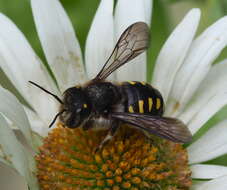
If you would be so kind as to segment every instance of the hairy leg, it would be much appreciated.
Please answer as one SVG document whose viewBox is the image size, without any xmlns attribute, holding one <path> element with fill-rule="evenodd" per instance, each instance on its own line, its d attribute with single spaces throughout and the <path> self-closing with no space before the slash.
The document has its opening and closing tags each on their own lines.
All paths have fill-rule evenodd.
<svg viewBox="0 0 227 190">
<path fill-rule="evenodd" d="M 113 138 L 116 133 L 119 126 L 119 122 L 117 121 L 113 121 L 112 125 L 108 131 L 108 132 L 106 136 L 95 150 L 95 153 L 102 149 L 105 144 L 110 140 Z"/>
</svg>

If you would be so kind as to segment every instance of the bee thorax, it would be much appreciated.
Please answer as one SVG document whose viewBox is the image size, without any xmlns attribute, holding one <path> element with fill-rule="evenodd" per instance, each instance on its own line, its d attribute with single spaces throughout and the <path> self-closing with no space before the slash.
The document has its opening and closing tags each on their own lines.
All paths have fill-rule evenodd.
<svg viewBox="0 0 227 190">
<path fill-rule="evenodd" d="M 99 113 L 103 113 L 105 109 L 106 110 L 110 110 L 108 109 L 119 100 L 119 93 L 117 88 L 116 87 L 116 86 L 109 82 L 101 82 L 97 83 L 94 83 L 89 85 L 85 88 L 85 92 L 92 105 L 92 108 L 94 112 Z"/>
</svg>

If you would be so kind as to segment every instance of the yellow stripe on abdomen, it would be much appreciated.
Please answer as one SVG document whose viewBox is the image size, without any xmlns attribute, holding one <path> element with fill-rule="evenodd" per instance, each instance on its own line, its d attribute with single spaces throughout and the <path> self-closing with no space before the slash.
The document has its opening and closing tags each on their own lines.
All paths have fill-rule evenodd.
<svg viewBox="0 0 227 190">
<path fill-rule="evenodd" d="M 139 103 L 139 113 L 144 113 L 144 101 L 143 100 L 139 100 L 138 105 Z"/>
<path fill-rule="evenodd" d="M 148 102 L 149 112 L 151 112 L 153 104 L 153 102 L 152 98 L 148 98 Z"/>
<path fill-rule="evenodd" d="M 139 83 L 143 84 L 141 85 L 146 85 L 146 82 L 143 81 Z"/>
<path fill-rule="evenodd" d="M 156 101 L 156 109 L 159 109 L 161 106 L 161 102 L 160 98 L 157 98 Z"/>
<path fill-rule="evenodd" d="M 134 85 L 137 83 L 133 81 L 128 81 L 129 84 Z"/>
<path fill-rule="evenodd" d="M 134 113 L 134 111 L 133 106 L 129 106 L 128 110 L 130 113 Z"/>
</svg>

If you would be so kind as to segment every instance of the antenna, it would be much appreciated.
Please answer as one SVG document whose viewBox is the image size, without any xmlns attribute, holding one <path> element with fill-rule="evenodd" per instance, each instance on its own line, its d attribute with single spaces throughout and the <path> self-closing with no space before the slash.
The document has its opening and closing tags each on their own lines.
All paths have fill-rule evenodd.
<svg viewBox="0 0 227 190">
<path fill-rule="evenodd" d="M 56 95 L 50 92 L 39 85 L 34 82 L 30 81 L 28 82 L 35 86 L 39 88 L 48 94 L 52 95 L 56 100 L 62 104 L 63 104 L 62 100 Z"/>
<path fill-rule="evenodd" d="M 51 128 L 57 119 L 62 113 L 66 111 L 67 110 L 63 110 L 61 111 L 55 115 L 55 116 L 52 122 L 50 123 L 49 128 Z"/>
</svg>

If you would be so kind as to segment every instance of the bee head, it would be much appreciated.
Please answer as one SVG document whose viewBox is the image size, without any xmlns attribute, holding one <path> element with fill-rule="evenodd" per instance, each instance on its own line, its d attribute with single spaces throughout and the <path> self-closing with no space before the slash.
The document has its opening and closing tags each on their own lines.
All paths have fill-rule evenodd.
<svg viewBox="0 0 227 190">
<path fill-rule="evenodd" d="M 60 108 L 60 113 L 61 113 L 59 117 L 60 121 L 65 125 L 70 128 L 74 128 L 79 127 L 84 120 L 89 116 L 90 112 L 90 106 L 87 100 L 82 88 L 80 87 L 73 87 L 66 90 L 63 95 L 63 103 Z"/>
</svg>

